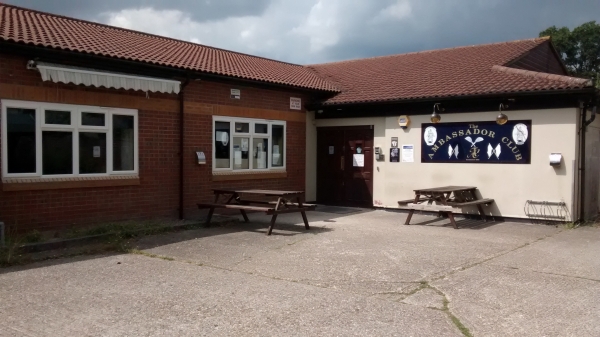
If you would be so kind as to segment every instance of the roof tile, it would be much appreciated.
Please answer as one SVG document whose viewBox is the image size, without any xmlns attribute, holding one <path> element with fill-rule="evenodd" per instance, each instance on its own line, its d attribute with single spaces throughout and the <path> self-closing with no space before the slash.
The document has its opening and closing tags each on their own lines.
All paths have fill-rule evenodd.
<svg viewBox="0 0 600 337">
<path fill-rule="evenodd" d="M 320 77 L 307 67 L 220 49 L 197 44 L 65 17 L 26 9 L 0 3 L 0 40 L 14 42 L 136 61 L 158 65 L 266 82 L 302 88 L 327 91 L 338 91 L 336 87 Z"/>
<path fill-rule="evenodd" d="M 543 43 L 550 43 L 546 37 L 533 39 L 436 50 L 313 65 L 308 66 L 338 86 L 342 92 L 324 102 L 324 104 L 341 104 L 408 100 L 473 95 L 496 94 L 551 90 L 574 89 L 592 86 L 592 81 L 554 74 L 543 73 L 506 67 L 509 63 Z"/>
</svg>

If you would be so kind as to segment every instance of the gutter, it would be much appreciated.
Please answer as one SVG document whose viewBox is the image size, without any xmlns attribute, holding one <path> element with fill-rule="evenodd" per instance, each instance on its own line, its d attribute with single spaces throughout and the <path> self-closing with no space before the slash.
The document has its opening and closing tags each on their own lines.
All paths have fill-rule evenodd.
<svg viewBox="0 0 600 337">
<path fill-rule="evenodd" d="M 421 103 L 445 101 L 467 100 L 476 99 L 491 99 L 504 98 L 508 96 L 513 97 L 523 97 L 541 95 L 581 94 L 594 94 L 596 89 L 592 87 L 586 87 L 586 88 L 554 90 L 513 92 L 504 92 L 491 94 L 459 95 L 439 97 L 429 97 L 417 98 L 399 99 L 372 101 L 347 102 L 337 103 L 313 103 L 306 107 L 310 110 L 315 110 L 319 108 L 341 108 L 351 106 L 389 105 L 409 103 Z"/>
<path fill-rule="evenodd" d="M 184 161 L 184 134 L 185 136 L 184 127 L 184 91 L 189 83 L 189 76 L 181 85 L 179 96 L 180 128 L 180 135 L 179 154 L 180 160 L 179 193 L 180 191 L 179 200 L 179 219 L 184 220 Z"/>
</svg>

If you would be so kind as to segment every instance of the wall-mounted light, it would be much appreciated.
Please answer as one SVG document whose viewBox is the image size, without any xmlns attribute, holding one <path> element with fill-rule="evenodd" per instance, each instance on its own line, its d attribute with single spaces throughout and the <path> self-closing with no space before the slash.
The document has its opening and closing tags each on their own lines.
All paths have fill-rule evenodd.
<svg viewBox="0 0 600 337">
<path fill-rule="evenodd" d="M 507 115 L 502 112 L 503 110 L 508 108 L 509 106 L 502 103 L 500 103 L 499 108 L 499 113 L 496 118 L 496 123 L 500 125 L 503 125 L 507 123 L 508 122 L 508 118 Z"/>
<path fill-rule="evenodd" d="M 437 123 L 441 121 L 441 117 L 439 113 L 440 111 L 444 111 L 445 110 L 444 108 L 440 108 L 440 103 L 435 103 L 433 108 L 433 112 L 430 118 L 431 122 L 433 123 Z"/>
</svg>

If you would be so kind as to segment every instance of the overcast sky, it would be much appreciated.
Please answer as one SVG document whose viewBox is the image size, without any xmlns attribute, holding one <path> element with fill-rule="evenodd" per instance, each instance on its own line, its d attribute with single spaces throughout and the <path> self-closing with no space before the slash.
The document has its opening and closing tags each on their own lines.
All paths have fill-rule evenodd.
<svg viewBox="0 0 600 337">
<path fill-rule="evenodd" d="M 3 0 L 11 4 L 195 42 L 207 45 L 300 64 L 308 64 L 450 47 L 537 37 L 539 32 L 552 25 L 574 27 L 588 21 L 600 21 L 600 0 L 193 0 Z"/>
</svg>

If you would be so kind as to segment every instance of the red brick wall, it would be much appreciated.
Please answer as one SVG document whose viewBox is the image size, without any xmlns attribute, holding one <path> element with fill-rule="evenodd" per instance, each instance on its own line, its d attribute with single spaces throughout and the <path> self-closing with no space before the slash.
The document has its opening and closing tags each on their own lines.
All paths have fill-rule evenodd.
<svg viewBox="0 0 600 337">
<path fill-rule="evenodd" d="M 133 219 L 166 217 L 175 219 L 178 215 L 179 199 L 179 124 L 178 99 L 176 95 L 156 94 L 150 93 L 150 99 L 146 99 L 145 93 L 121 90 L 98 88 L 42 82 L 39 73 L 24 68 L 28 59 L 0 53 L 0 99 L 13 99 L 135 108 L 139 109 L 139 186 L 104 187 L 0 192 L 0 220 L 11 226 L 18 225 L 19 230 L 42 229 Z M 301 113 L 289 110 L 289 96 L 301 97 L 304 103 L 310 97 L 292 90 L 257 88 L 249 85 L 226 84 L 208 81 L 190 82 L 186 90 L 184 170 L 185 218 L 192 218 L 201 216 L 194 203 L 213 199 L 210 188 L 264 188 L 304 190 L 305 124 Z M 213 181 L 212 170 L 212 114 L 221 114 L 234 111 L 248 117 L 262 118 L 275 115 L 287 120 L 287 178 L 250 180 L 246 179 L 221 182 Z M 195 157 L 196 150 L 203 150 L 207 155 L 207 165 L 197 165 Z M 230 97 L 230 88 L 241 89 L 241 99 L 233 101 Z"/>
</svg>

